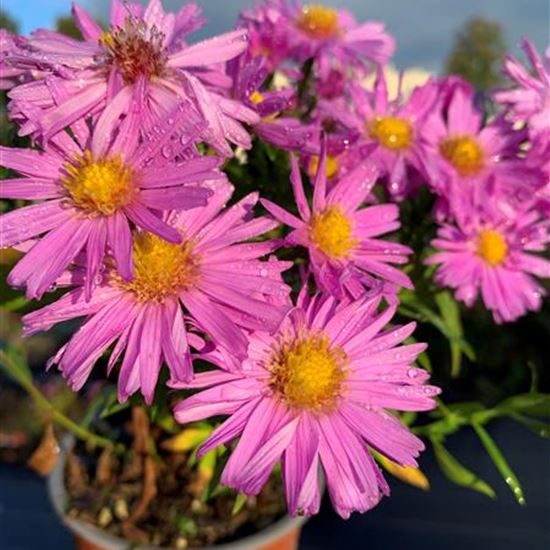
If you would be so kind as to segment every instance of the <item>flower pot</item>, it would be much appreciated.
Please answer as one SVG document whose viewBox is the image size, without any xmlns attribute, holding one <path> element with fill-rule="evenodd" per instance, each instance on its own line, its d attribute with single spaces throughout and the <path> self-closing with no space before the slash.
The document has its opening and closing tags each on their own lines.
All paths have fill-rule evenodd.
<svg viewBox="0 0 550 550">
<path fill-rule="evenodd" d="M 61 454 L 55 468 L 49 476 L 47 482 L 48 492 L 50 499 L 57 514 L 65 525 L 73 534 L 75 538 L 75 549 L 80 550 L 163 550 L 158 547 L 135 544 L 106 532 L 93 525 L 77 519 L 65 516 L 65 506 L 68 498 L 65 486 L 65 468 L 67 453 L 74 443 L 74 439 L 69 437 L 63 441 Z M 285 516 L 268 527 L 254 534 L 233 542 L 217 545 L 203 547 L 199 550 L 297 550 L 302 525 L 306 518 L 301 517 L 295 518 Z M 187 550 L 193 550 L 190 546 Z"/>
</svg>

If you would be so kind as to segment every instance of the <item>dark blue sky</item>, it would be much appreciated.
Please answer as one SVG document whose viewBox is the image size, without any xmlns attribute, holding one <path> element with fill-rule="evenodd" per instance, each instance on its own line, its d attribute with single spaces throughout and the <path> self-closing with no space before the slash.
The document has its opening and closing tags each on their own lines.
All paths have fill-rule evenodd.
<svg viewBox="0 0 550 550">
<path fill-rule="evenodd" d="M 550 9 L 549 0 L 325 0 L 326 5 L 345 7 L 355 12 L 359 20 L 370 19 L 384 21 L 389 29 L 397 38 L 398 46 L 395 62 L 398 67 L 420 66 L 433 70 L 439 69 L 449 51 L 456 31 L 469 16 L 478 15 L 498 21 L 503 26 L 509 46 L 514 50 L 520 38 L 526 36 L 534 40 L 541 50 L 549 43 Z M 70 0 L 1 0 L 2 7 L 19 20 L 22 32 L 27 33 L 37 27 L 51 27 L 56 17 L 69 12 Z M 197 34 L 196 38 L 230 29 L 240 9 L 251 4 L 253 0 L 198 0 L 210 22 L 207 28 Z M 105 20 L 111 0 L 82 0 L 80 3 Z M 182 4 L 181 0 L 164 0 L 165 7 L 174 8 Z"/>
</svg>

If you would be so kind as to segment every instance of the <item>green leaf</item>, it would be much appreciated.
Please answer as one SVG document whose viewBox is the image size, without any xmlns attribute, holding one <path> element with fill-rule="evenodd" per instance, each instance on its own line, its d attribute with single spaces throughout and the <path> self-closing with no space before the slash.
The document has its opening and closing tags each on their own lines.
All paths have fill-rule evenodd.
<svg viewBox="0 0 550 550">
<path fill-rule="evenodd" d="M 116 392 L 109 395 L 104 405 L 99 414 L 99 419 L 104 419 L 130 408 L 132 403 L 130 399 L 124 403 L 119 403 L 118 401 Z"/>
<path fill-rule="evenodd" d="M 2 304 L 2 308 L 7 311 L 13 312 L 21 309 L 27 305 L 30 301 L 24 296 L 18 296 L 14 298 L 7 301 Z"/>
<path fill-rule="evenodd" d="M 240 493 L 239 492 L 236 497 L 234 505 L 232 511 L 232 515 L 234 516 L 238 514 L 242 509 L 246 503 L 248 498 L 248 496 L 244 494 Z"/>
<path fill-rule="evenodd" d="M 514 412 L 511 416 L 512 418 L 526 427 L 540 437 L 546 438 L 550 438 L 550 424 L 542 421 L 524 416 Z"/>
<path fill-rule="evenodd" d="M 400 413 L 400 418 L 402 423 L 408 426 L 412 425 L 416 420 L 418 415 L 416 412 L 410 411 L 408 411 L 401 414 Z"/>
<path fill-rule="evenodd" d="M 80 422 L 81 425 L 88 428 L 92 422 L 96 420 L 101 411 L 103 410 L 107 403 L 111 401 L 113 397 L 116 399 L 116 387 L 108 386 L 99 392 L 91 401 L 86 409 L 84 416 Z"/>
<path fill-rule="evenodd" d="M 482 403 L 474 401 L 470 402 L 463 402 L 455 403 L 447 405 L 447 408 L 454 413 L 466 418 L 469 418 L 473 414 L 485 410 L 485 408 Z"/>
<path fill-rule="evenodd" d="M 463 331 L 460 316 L 460 311 L 457 303 L 448 291 L 443 291 L 435 294 L 435 300 L 441 315 L 449 330 L 453 334 L 459 337 L 463 336 Z"/>
<path fill-rule="evenodd" d="M 475 357 L 472 347 L 463 339 L 463 329 L 460 314 L 460 309 L 457 302 L 448 291 L 443 291 L 435 294 L 435 300 L 443 321 L 445 325 L 447 334 L 450 340 L 451 360 L 451 377 L 457 377 L 460 373 L 462 358 L 463 353 L 473 361 Z"/>
<path fill-rule="evenodd" d="M 433 372 L 431 361 L 427 352 L 423 352 L 417 357 L 417 361 L 419 365 L 427 371 L 429 372 Z"/>
<path fill-rule="evenodd" d="M 492 438 L 483 426 L 473 421 L 472 425 L 482 443 L 495 465 L 514 495 L 517 501 L 521 505 L 525 505 L 526 501 L 524 495 L 523 490 L 518 479 L 513 471 L 508 464 L 502 453 Z"/>
<path fill-rule="evenodd" d="M 417 361 L 420 366 L 429 372 L 433 372 L 431 361 L 426 351 L 420 354 L 417 358 Z M 405 344 L 414 344 L 418 343 L 418 340 L 411 336 L 405 340 Z"/>
<path fill-rule="evenodd" d="M 214 473 L 208 485 L 203 492 L 201 496 L 201 502 L 207 502 L 211 498 L 217 494 L 218 494 L 224 489 L 228 491 L 230 490 L 224 486 L 221 486 L 219 482 L 224 468 L 229 458 L 230 454 L 227 450 L 224 450 L 222 455 L 218 457 L 216 463 Z"/>
<path fill-rule="evenodd" d="M 434 297 L 439 310 L 439 315 L 420 300 L 418 294 L 407 290 L 401 290 L 400 295 L 401 305 L 398 311 L 403 315 L 422 322 L 429 322 L 435 327 L 448 339 L 451 353 L 451 373 L 453 377 L 458 376 L 460 370 L 462 354 L 466 355 L 470 360 L 475 361 L 475 352 L 469 343 L 464 340 L 459 305 L 448 291 L 439 292 Z"/>
<path fill-rule="evenodd" d="M 444 475 L 451 481 L 463 487 L 477 491 L 491 498 L 495 498 L 495 493 L 493 488 L 471 471 L 465 467 L 453 457 L 440 441 L 432 439 L 436 459 Z"/>
<path fill-rule="evenodd" d="M 197 526 L 195 522 L 192 518 L 185 516 L 181 515 L 176 518 L 176 527 L 179 533 L 184 536 L 189 537 L 193 537 L 197 535 L 198 531 Z"/>
<path fill-rule="evenodd" d="M 550 417 L 550 394 L 536 393 L 526 393 L 513 396 L 501 402 L 496 408 L 501 411 L 508 412 L 513 412 L 525 414 L 538 417 Z"/>
</svg>

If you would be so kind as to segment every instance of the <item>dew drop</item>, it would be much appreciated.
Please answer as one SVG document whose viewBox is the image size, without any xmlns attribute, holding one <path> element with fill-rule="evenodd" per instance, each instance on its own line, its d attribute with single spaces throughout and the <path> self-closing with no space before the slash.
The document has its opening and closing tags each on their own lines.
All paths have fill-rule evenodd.
<svg viewBox="0 0 550 550">
<path fill-rule="evenodd" d="M 161 150 L 161 154 L 166 158 L 171 158 L 173 155 L 173 148 L 169 145 L 164 145 Z"/>
</svg>

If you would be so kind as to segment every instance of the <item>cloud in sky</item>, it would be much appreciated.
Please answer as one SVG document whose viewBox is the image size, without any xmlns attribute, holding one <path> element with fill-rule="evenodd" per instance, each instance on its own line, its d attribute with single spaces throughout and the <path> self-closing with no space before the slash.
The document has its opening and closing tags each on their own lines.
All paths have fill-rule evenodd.
<svg viewBox="0 0 550 550">
<path fill-rule="evenodd" d="M 527 36 L 534 40 L 540 49 L 544 49 L 549 42 L 550 8 L 548 0 L 334 0 L 325 0 L 325 4 L 337 7 L 345 7 L 356 13 L 359 20 L 369 19 L 384 21 L 390 32 L 396 36 L 399 47 L 394 61 L 398 67 L 420 66 L 437 71 L 442 65 L 451 47 L 456 32 L 469 17 L 477 15 L 498 21 L 503 27 L 509 45 L 513 50 L 522 36 Z M 38 26 L 51 26 L 56 17 L 70 10 L 70 0 L 2 0 L 4 8 L 22 23 L 22 31 L 26 32 Z M 210 24 L 196 34 L 197 38 L 229 30 L 235 22 L 238 12 L 244 7 L 252 4 L 254 0 L 198 0 Z M 81 0 L 81 4 L 85 6 L 97 16 L 106 20 L 111 0 Z M 182 0 L 163 0 L 165 7 L 175 9 L 182 5 Z"/>
</svg>

